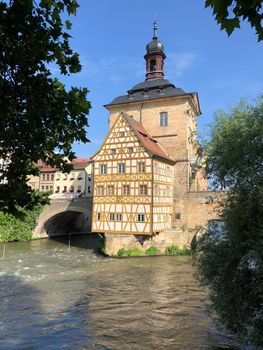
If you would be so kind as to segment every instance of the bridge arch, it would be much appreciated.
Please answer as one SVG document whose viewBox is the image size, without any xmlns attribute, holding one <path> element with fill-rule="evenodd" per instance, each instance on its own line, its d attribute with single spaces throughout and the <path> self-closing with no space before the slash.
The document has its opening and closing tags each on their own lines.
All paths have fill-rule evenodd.
<svg viewBox="0 0 263 350">
<path fill-rule="evenodd" d="M 85 198 L 77 201 L 75 200 L 56 200 L 51 201 L 50 205 L 45 206 L 43 210 L 38 219 L 37 226 L 33 233 L 33 238 L 42 238 L 46 237 L 57 236 L 70 233 L 90 232 L 91 226 L 91 201 L 89 198 Z"/>
</svg>

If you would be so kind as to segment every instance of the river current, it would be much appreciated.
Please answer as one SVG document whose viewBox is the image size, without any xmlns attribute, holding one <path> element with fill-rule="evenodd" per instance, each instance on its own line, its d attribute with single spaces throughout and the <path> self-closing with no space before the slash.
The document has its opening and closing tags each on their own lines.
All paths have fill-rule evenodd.
<svg viewBox="0 0 263 350">
<path fill-rule="evenodd" d="M 66 237 L 55 240 L 47 239 L 23 243 L 10 243 L 5 245 L 5 258 L 1 260 L 4 246 L 0 243 L 0 350 L 58 349 L 81 350 L 87 349 L 144 350 L 164 349 L 179 350 L 195 350 L 244 349 L 233 337 L 223 331 L 219 331 L 207 315 L 206 308 L 207 293 L 198 286 L 193 276 L 195 270 L 188 257 L 159 257 L 120 259 L 112 259 L 99 256 L 93 251 L 97 237 L 76 236 L 72 238 L 70 248 Z"/>
</svg>

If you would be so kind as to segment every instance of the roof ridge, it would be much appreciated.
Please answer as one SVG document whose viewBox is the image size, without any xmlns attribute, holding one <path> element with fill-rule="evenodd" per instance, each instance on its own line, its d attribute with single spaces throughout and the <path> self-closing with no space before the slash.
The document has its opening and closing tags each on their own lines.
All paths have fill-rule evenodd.
<svg viewBox="0 0 263 350">
<path fill-rule="evenodd" d="M 175 161 L 158 141 L 159 140 L 154 139 L 150 133 L 140 122 L 136 121 L 133 117 L 122 111 L 122 114 L 128 122 L 132 128 L 138 136 L 143 145 L 147 150 L 149 152 L 153 155 L 163 158 L 172 162 L 176 162 Z M 144 133 L 139 130 L 136 129 L 136 124 L 146 132 L 145 134 L 147 138 L 152 142 L 157 149 L 153 150 L 150 146 L 152 146 L 146 144 L 145 140 L 140 137 L 140 134 L 144 134 Z M 158 152 L 158 148 L 160 148 L 161 152 Z"/>
</svg>

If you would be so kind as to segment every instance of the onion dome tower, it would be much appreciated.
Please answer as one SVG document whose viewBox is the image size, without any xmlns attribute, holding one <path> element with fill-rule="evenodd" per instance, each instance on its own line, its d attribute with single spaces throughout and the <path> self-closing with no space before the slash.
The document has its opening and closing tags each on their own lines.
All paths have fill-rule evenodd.
<svg viewBox="0 0 263 350">
<path fill-rule="evenodd" d="M 146 79 L 159 78 L 163 78 L 164 74 L 163 70 L 164 64 L 164 60 L 166 56 L 164 52 L 164 47 L 162 43 L 158 40 L 157 33 L 157 24 L 156 20 L 154 21 L 153 34 L 152 40 L 151 42 L 147 44 L 146 49 L 147 53 L 144 57 L 146 61 Z"/>
<path fill-rule="evenodd" d="M 146 47 L 146 53 L 144 56 L 146 63 L 146 77 L 145 81 L 138 83 L 128 90 L 126 95 L 122 95 L 117 97 L 110 103 L 104 106 L 110 110 L 113 106 L 120 105 L 122 109 L 127 103 L 135 103 L 166 98 L 173 98 L 177 96 L 185 96 L 190 95 L 191 97 L 193 93 L 188 93 L 176 86 L 164 77 L 164 61 L 166 57 L 164 50 L 164 46 L 161 41 L 158 40 L 157 31 L 157 24 L 155 19 L 153 27 L 153 34 L 152 41 L 149 42 Z"/>
</svg>

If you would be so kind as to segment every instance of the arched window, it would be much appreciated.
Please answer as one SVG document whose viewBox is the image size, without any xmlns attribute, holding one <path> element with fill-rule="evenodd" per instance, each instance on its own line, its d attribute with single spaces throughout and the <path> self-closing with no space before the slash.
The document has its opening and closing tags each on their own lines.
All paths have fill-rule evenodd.
<svg viewBox="0 0 263 350">
<path fill-rule="evenodd" d="M 150 62 L 150 71 L 156 71 L 156 60 L 154 59 L 153 58 Z"/>
</svg>

